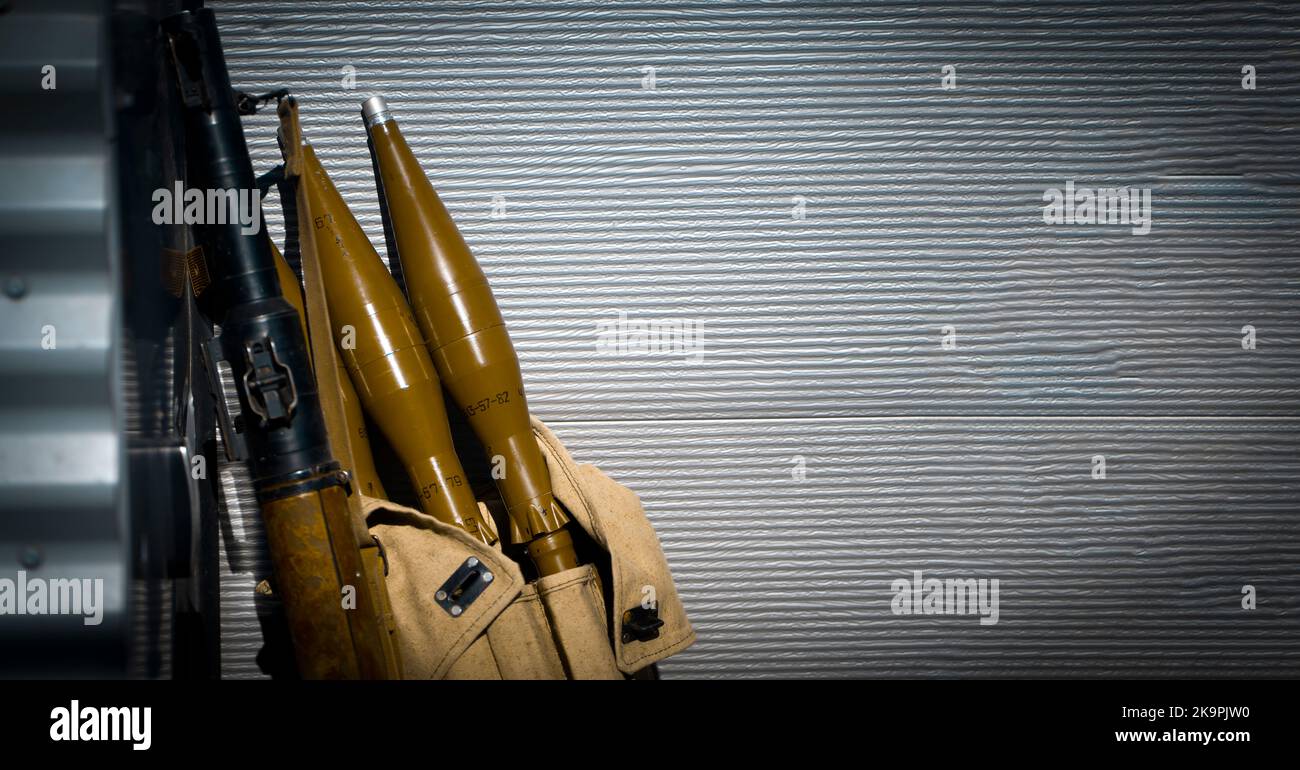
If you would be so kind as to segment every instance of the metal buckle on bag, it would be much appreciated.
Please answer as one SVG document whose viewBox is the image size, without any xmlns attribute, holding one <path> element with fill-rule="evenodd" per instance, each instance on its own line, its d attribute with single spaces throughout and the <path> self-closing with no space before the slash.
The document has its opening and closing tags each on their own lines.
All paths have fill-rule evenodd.
<svg viewBox="0 0 1300 770">
<path fill-rule="evenodd" d="M 475 557 L 470 557 L 440 586 L 435 595 L 435 602 L 453 617 L 460 617 L 466 608 L 478 598 L 495 578 L 489 568 Z"/>
</svg>

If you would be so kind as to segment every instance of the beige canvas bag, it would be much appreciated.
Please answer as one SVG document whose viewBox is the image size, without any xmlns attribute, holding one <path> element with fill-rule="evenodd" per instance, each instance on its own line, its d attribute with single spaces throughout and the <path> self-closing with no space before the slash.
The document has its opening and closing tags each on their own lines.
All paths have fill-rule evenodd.
<svg viewBox="0 0 1300 770">
<path fill-rule="evenodd" d="M 416 510 L 383 500 L 363 498 L 363 510 L 371 531 L 381 542 L 388 563 L 388 589 L 406 678 L 541 679 L 621 679 L 688 647 L 696 639 L 675 587 L 658 540 L 636 495 L 591 465 L 575 463 L 554 434 L 534 416 L 531 427 L 550 471 L 554 493 L 576 522 L 610 556 L 612 606 L 605 603 L 595 568 L 588 564 L 526 584 L 518 566 L 502 552 Z M 438 598 L 441 590 L 453 600 L 458 589 L 473 600 L 459 604 Z"/>
</svg>

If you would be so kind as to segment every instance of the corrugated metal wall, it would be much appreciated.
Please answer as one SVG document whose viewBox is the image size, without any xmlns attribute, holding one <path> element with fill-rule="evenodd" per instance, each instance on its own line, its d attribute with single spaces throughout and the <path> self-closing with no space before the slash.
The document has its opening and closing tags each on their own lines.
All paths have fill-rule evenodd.
<svg viewBox="0 0 1300 770">
<path fill-rule="evenodd" d="M 596 463 L 642 495 L 700 633 L 699 645 L 662 667 L 665 676 L 1184 675 L 1300 675 L 1300 312 L 1300 10 L 1286 3 L 977 3 L 936 6 L 802 2 L 475 3 L 215 2 L 236 84 L 254 91 L 288 85 L 302 100 L 306 132 L 382 252 L 382 235 L 358 107 L 362 97 L 382 92 L 490 276 L 519 349 L 533 407 L 582 460 Z M 1066 185 L 1152 189 L 1152 229 L 1143 237 L 1124 227 L 1043 224 L 1043 192 Z M 998 624 L 958 615 L 895 615 L 893 582 L 918 570 L 937 578 L 998 578 L 1001 588 Z M 598 351 L 597 327 L 624 318 L 702 324 L 702 355 Z M 228 675 L 251 674 L 258 630 L 246 614 L 252 582 L 229 581 L 230 628 L 250 643 L 228 654 Z M 277 161 L 272 115 L 246 123 L 259 168 Z M 1255 586 L 1257 608 L 1243 610 L 1243 585 Z M 1094 455 L 1106 457 L 1106 478 L 1094 478 Z"/>
<path fill-rule="evenodd" d="M 49 4 L 0 4 L 0 103 L 6 105 L 0 149 L 0 262 L 3 290 L 0 306 L 0 576 L 7 584 L 0 621 L 0 677 L 100 677 L 118 675 L 126 666 L 135 589 L 128 566 L 137 539 L 128 505 L 127 431 L 134 428 L 127 413 L 127 369 L 120 332 L 125 312 L 116 292 L 124 271 L 116 226 L 119 204 L 110 81 L 112 57 L 107 16 L 96 1 L 67 0 Z M 101 596 L 64 593 L 48 582 L 51 597 L 36 605 L 50 613 L 61 600 L 76 613 L 23 614 L 23 603 L 44 594 L 18 587 L 27 576 L 36 581 L 68 581 L 76 587 L 99 585 Z M 98 624 L 80 615 L 81 609 L 103 613 Z"/>
</svg>

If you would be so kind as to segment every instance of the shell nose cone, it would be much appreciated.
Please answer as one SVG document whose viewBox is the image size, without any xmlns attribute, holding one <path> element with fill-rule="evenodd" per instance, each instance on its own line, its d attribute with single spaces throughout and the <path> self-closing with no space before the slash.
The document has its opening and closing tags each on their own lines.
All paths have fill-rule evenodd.
<svg viewBox="0 0 1300 770">
<path fill-rule="evenodd" d="M 374 125 L 392 118 L 388 111 L 386 100 L 381 96 L 374 96 L 365 100 L 362 104 L 362 114 L 363 120 L 367 126 Z"/>
</svg>

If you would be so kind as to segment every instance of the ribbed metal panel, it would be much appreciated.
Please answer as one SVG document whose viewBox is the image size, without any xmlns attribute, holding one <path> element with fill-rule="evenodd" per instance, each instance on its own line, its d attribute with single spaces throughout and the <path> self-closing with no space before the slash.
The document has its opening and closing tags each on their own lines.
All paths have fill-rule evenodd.
<svg viewBox="0 0 1300 770">
<path fill-rule="evenodd" d="M 1010 673 L 1297 674 L 1295 432 L 1300 396 L 1300 260 L 1300 11 L 1289 3 L 974 3 L 931 8 L 895 3 L 401 3 L 215 2 L 235 82 L 250 91 L 289 86 L 302 100 L 305 131 L 377 246 L 383 243 L 358 103 L 382 92 L 493 282 L 524 364 L 532 408 L 577 450 L 643 495 L 701 633 L 700 646 L 664 667 L 666 676 Z M 919 568 L 1002 578 L 1004 621 L 982 628 L 971 618 L 898 617 L 889 612 L 888 582 Z M 1042 192 L 1070 180 L 1081 186 L 1151 188 L 1153 225 L 1146 237 L 1116 227 L 1044 225 Z M 703 323 L 703 356 L 599 352 L 597 324 L 625 319 Z M 245 122 L 259 169 L 278 161 L 271 114 Z M 1088 482 L 1092 454 L 1121 454 L 1107 481 Z M 1239 610 L 1239 586 L 1257 582 L 1259 610 Z M 807 457 L 808 482 L 793 484 L 792 455 Z M 1243 65 L 1256 67 L 1257 89 L 1242 89 Z M 957 349 L 941 348 L 941 328 L 955 327 Z M 941 88 L 943 66 L 956 67 L 957 88 Z M 1245 325 L 1256 331 L 1258 349 L 1242 349 Z"/>
<path fill-rule="evenodd" d="M 578 458 L 592 461 L 639 492 L 663 542 L 701 641 L 664 667 L 670 675 L 705 676 L 1146 675 L 1259 675 L 1300 672 L 1300 517 L 1300 438 L 1292 425 L 1260 421 L 1239 426 L 1221 421 L 917 420 L 903 419 L 728 421 L 564 424 L 558 433 Z M 894 615 L 892 582 L 916 571 L 935 578 L 996 578 L 1001 582 L 997 624 L 981 627 L 976 616 Z M 1256 587 L 1258 609 L 1242 609 L 1243 585 Z M 1106 456 L 1106 479 L 1092 478 L 1092 457 Z"/>
<path fill-rule="evenodd" d="M 218 433 L 221 518 L 218 556 L 222 569 L 220 588 L 220 622 L 221 674 L 224 678 L 239 679 L 265 678 L 269 674 L 259 657 L 265 642 L 262 618 L 270 612 L 267 599 L 258 595 L 255 590 L 259 582 L 272 576 L 271 561 L 262 520 L 247 467 L 244 463 L 224 462 L 224 442 Z M 234 409 L 238 408 L 238 393 L 228 368 L 220 364 L 224 398 Z"/>
<path fill-rule="evenodd" d="M 19 572 L 39 581 L 101 581 L 100 624 L 80 615 L 93 610 L 93 594 L 72 599 L 72 613 L 47 614 L 56 602 L 51 598 L 38 614 L 20 615 L 9 602 L 0 618 L 0 677 L 99 677 L 123 675 L 131 626 L 131 523 L 128 516 L 122 375 L 120 265 L 115 228 L 118 210 L 110 72 L 109 24 L 105 4 L 94 0 L 60 0 L 43 4 L 6 4 L 0 23 L 0 101 L 6 106 L 0 153 L 0 264 L 4 292 L 0 299 L 0 575 L 13 593 Z"/>
</svg>

